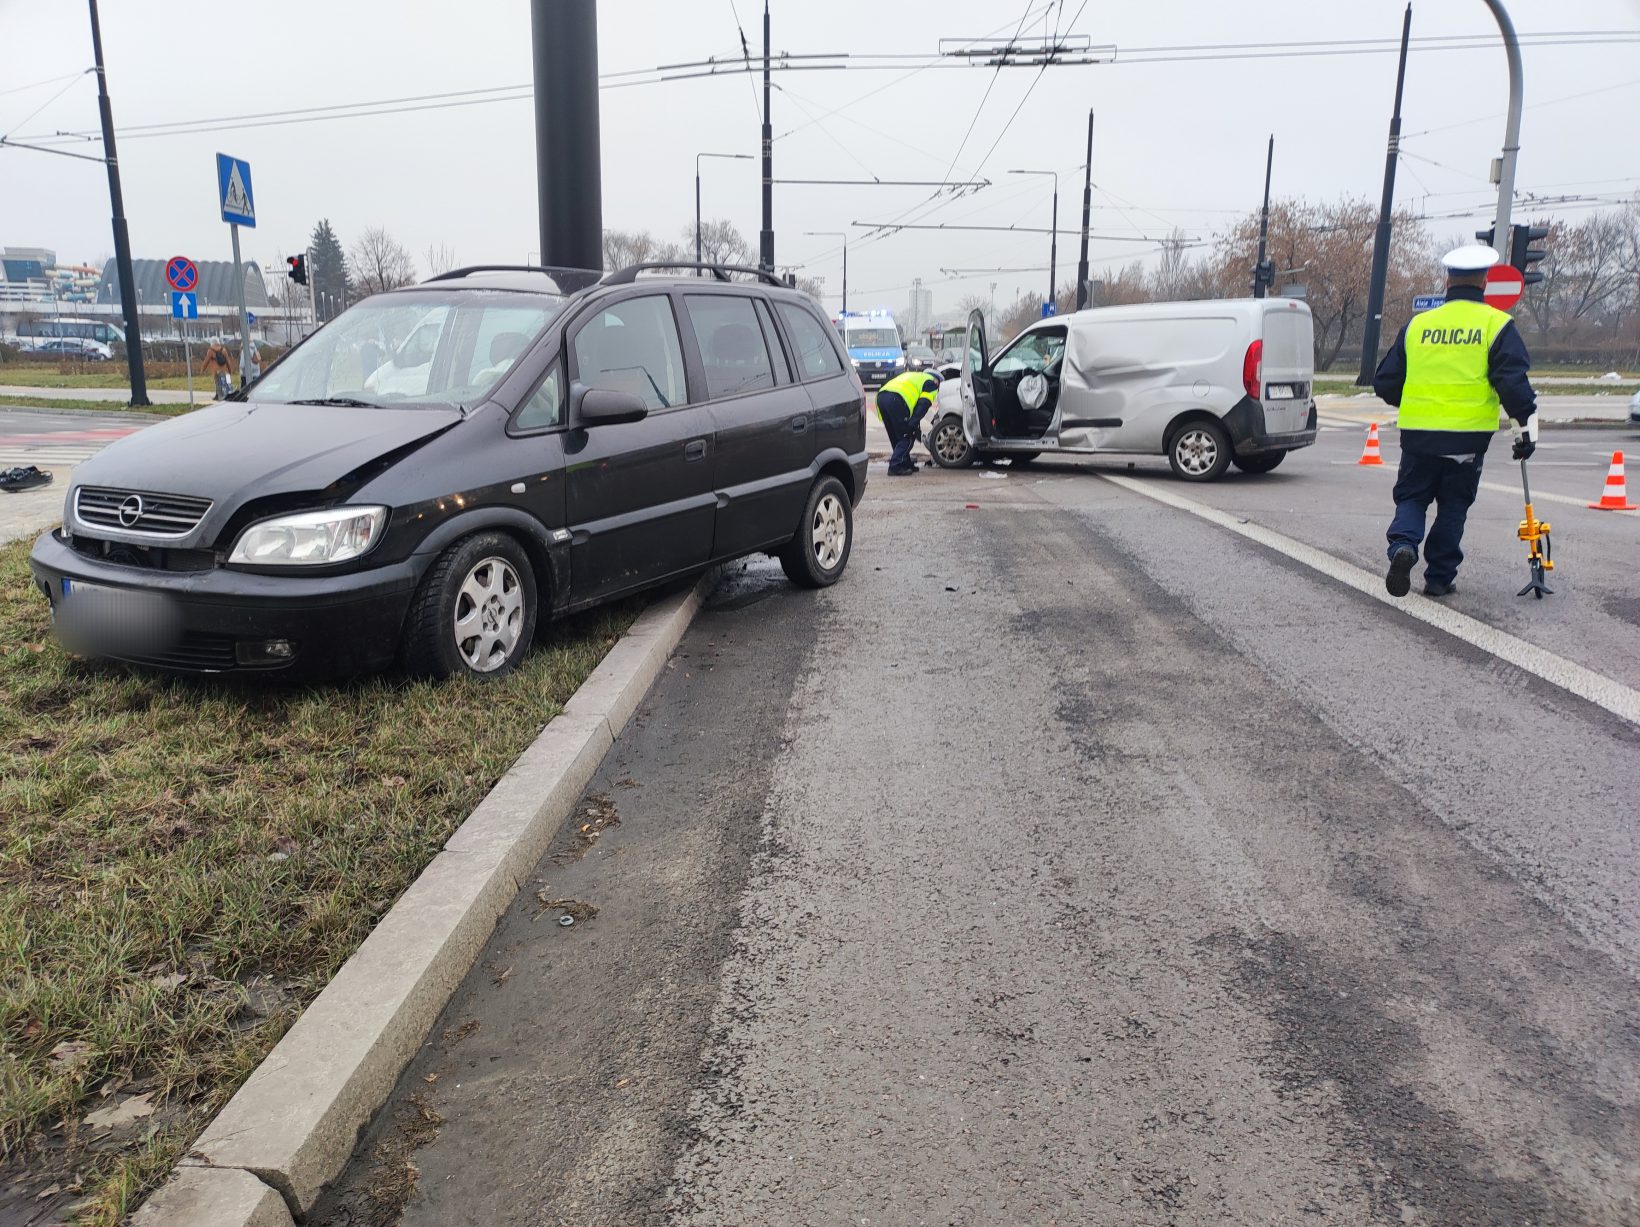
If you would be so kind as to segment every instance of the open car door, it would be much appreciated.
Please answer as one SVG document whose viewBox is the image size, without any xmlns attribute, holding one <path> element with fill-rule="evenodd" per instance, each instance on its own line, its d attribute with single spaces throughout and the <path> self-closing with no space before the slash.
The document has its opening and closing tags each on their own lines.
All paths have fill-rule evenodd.
<svg viewBox="0 0 1640 1227">
<path fill-rule="evenodd" d="M 983 312 L 976 308 L 970 313 L 961 370 L 961 385 L 964 432 L 972 446 L 993 435 L 995 426 L 991 401 L 991 380 Z"/>
</svg>

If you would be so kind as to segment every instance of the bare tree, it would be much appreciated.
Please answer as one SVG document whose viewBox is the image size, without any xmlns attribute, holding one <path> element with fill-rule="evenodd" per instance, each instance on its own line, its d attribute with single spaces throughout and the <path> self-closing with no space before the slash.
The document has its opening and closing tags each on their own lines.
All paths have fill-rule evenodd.
<svg viewBox="0 0 1640 1227">
<path fill-rule="evenodd" d="M 381 227 L 373 227 L 365 230 L 348 253 L 355 286 L 360 295 L 379 293 L 411 284 L 416 278 L 415 263 L 411 253 Z"/>
<path fill-rule="evenodd" d="M 735 225 L 726 219 L 711 219 L 702 222 L 701 237 L 702 261 L 710 263 L 749 265 L 755 262 L 748 242 Z M 689 254 L 686 258 L 692 260 L 695 237 L 694 227 L 691 223 L 682 230 L 685 246 Z"/>
<path fill-rule="evenodd" d="M 676 247 L 658 239 L 648 231 L 630 231 L 606 230 L 603 235 L 603 255 L 605 271 L 614 271 L 634 264 L 681 259 Z"/>
<path fill-rule="evenodd" d="M 424 258 L 430 276 L 434 277 L 458 267 L 459 262 L 454 251 L 445 244 L 428 245 L 425 251 Z"/>
</svg>

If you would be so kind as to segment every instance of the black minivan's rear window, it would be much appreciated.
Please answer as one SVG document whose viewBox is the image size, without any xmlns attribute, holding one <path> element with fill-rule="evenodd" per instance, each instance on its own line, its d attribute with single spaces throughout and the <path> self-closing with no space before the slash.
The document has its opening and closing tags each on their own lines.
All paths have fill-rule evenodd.
<svg viewBox="0 0 1640 1227">
<path fill-rule="evenodd" d="M 842 373 L 843 369 L 827 331 L 810 312 L 793 304 L 782 302 L 775 304 L 792 342 L 801 378 L 805 380 Z"/>
<path fill-rule="evenodd" d="M 718 294 L 685 294 L 684 300 L 698 343 L 705 372 L 709 399 L 716 399 L 774 387 L 774 375 L 767 347 L 750 298 L 738 295 Z"/>
</svg>

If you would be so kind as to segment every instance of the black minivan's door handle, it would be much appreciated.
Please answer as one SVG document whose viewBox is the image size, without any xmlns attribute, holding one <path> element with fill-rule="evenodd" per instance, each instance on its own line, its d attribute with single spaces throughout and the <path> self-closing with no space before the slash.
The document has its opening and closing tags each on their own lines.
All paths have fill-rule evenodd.
<svg viewBox="0 0 1640 1227">
<path fill-rule="evenodd" d="M 707 445 L 705 440 L 694 440 L 685 445 L 684 456 L 686 461 L 704 460 L 707 452 Z"/>
<path fill-rule="evenodd" d="M 806 416 L 796 416 L 791 421 L 791 430 L 795 433 L 802 433 L 806 431 L 808 427 L 808 420 Z"/>
</svg>

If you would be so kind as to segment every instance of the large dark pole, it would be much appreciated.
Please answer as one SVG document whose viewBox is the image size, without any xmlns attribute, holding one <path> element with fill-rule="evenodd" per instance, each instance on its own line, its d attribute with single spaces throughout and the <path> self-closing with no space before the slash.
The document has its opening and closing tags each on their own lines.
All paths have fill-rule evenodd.
<svg viewBox="0 0 1640 1227">
<path fill-rule="evenodd" d="M 543 265 L 592 270 L 602 269 L 601 182 L 597 29 L 595 0 L 531 0 L 541 251 Z"/>
<path fill-rule="evenodd" d="M 770 272 L 774 270 L 774 238 L 772 218 L 772 131 L 770 111 L 771 87 L 771 37 L 769 7 L 766 0 L 763 21 L 764 48 L 763 67 L 763 120 L 761 132 L 762 179 L 762 227 L 760 233 L 760 267 Z"/>
<path fill-rule="evenodd" d="M 1266 258 L 1269 215 L 1269 201 L 1273 163 L 1273 133 L 1269 139 L 1267 154 L 1267 164 L 1263 203 L 1261 214 L 1258 252 L 1253 281 L 1253 297 L 1259 299 L 1266 297 L 1268 287 L 1273 281 L 1273 271 L 1269 266 Z"/>
<path fill-rule="evenodd" d="M 131 394 L 130 405 L 147 406 L 151 403 L 147 395 L 137 296 L 116 150 L 115 137 L 102 48 L 97 0 L 89 0 L 89 7 L 105 159 L 108 174 L 116 264 L 124 323 Z"/>
<path fill-rule="evenodd" d="M 1364 386 L 1371 383 L 1377 367 L 1392 229 L 1392 216 L 1395 175 L 1401 125 L 1401 111 L 1410 29 L 1411 6 L 1408 2 L 1404 17 L 1400 54 L 1392 115 L 1390 123 L 1379 221 L 1376 228 L 1369 294 L 1357 384 Z"/>
<path fill-rule="evenodd" d="M 1053 175 L 1054 183 L 1052 218 L 1052 229 L 1050 255 L 1050 279 L 1048 303 L 1056 305 L 1057 242 L 1057 214 L 1058 200 L 1057 173 Z"/>
<path fill-rule="evenodd" d="M 842 311 L 847 312 L 847 242 L 845 234 L 843 242 L 842 273 Z"/>
<path fill-rule="evenodd" d="M 702 262 L 702 241 L 700 156 L 697 152 L 695 162 L 696 166 L 695 181 L 695 262 L 698 266 Z M 696 269 L 697 277 L 702 270 Z"/>
<path fill-rule="evenodd" d="M 1093 137 L 1094 111 L 1090 108 L 1088 119 L 1087 146 L 1081 232 L 1076 295 L 1076 310 L 1084 309 L 1088 305 L 1090 268 L 1089 263 L 1089 236 L 1091 209 L 1091 158 Z"/>
</svg>

